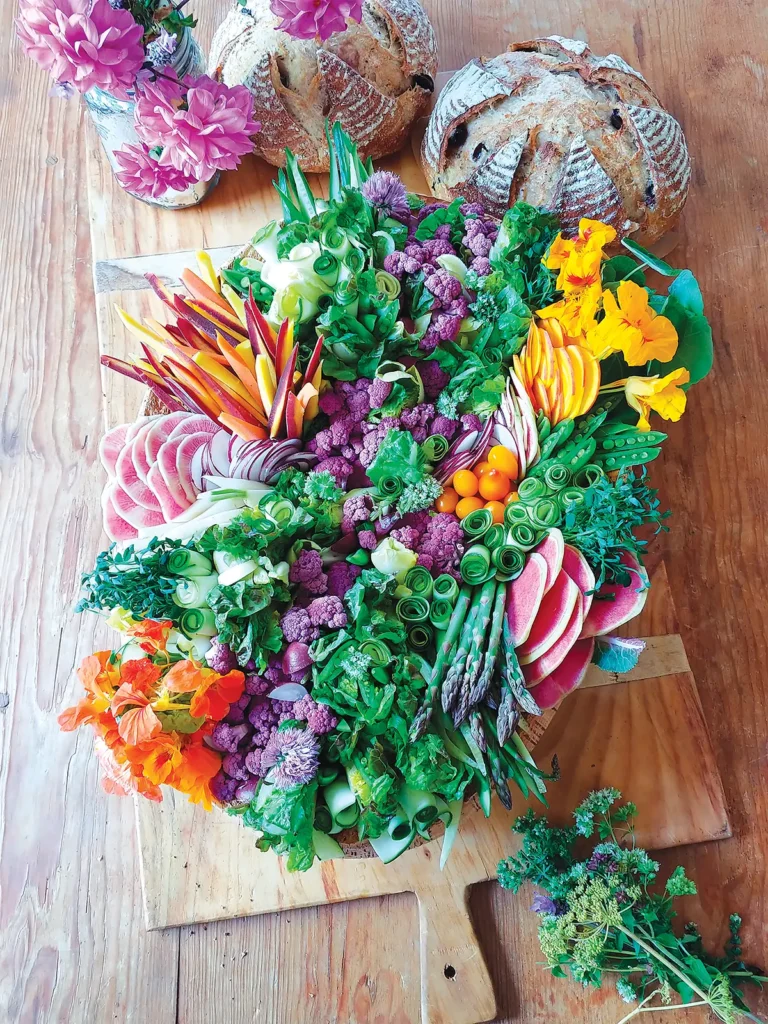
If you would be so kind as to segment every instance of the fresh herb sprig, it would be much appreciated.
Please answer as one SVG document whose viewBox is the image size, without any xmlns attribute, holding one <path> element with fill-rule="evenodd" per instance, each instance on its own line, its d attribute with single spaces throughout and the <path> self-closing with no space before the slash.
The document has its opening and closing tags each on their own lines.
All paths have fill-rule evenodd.
<svg viewBox="0 0 768 1024">
<path fill-rule="evenodd" d="M 172 552 L 182 546 L 182 541 L 152 538 L 143 549 L 137 550 L 134 545 L 129 545 L 121 551 L 114 544 L 98 555 L 92 572 L 83 574 L 81 578 L 81 597 L 76 607 L 77 612 L 88 610 L 99 612 L 106 609 L 121 607 L 129 611 L 135 618 L 170 619 L 174 624 L 178 624 L 182 610 L 173 600 L 180 577 L 169 570 L 168 563 Z"/>
<path fill-rule="evenodd" d="M 697 926 L 689 925 L 679 937 L 673 929 L 675 899 L 696 893 L 696 887 L 679 866 L 672 872 L 661 891 L 650 891 L 657 879 L 659 864 L 635 844 L 633 822 L 637 807 L 630 803 L 613 808 L 622 796 L 615 788 L 592 792 L 574 812 L 575 825 L 564 828 L 554 827 L 531 810 L 517 820 L 512 830 L 522 837 L 522 852 L 499 863 L 499 884 L 516 892 L 528 881 L 544 890 L 536 894 L 532 908 L 541 915 L 538 940 L 554 977 L 571 977 L 586 986 L 600 987 L 607 974 L 616 975 L 617 992 L 634 1007 L 618 1024 L 649 1011 L 675 1007 L 707 1006 L 719 1019 L 731 1024 L 741 1018 L 759 1022 L 744 1000 L 741 985 L 768 981 L 742 960 L 739 916 L 730 917 L 730 937 L 723 957 L 714 957 L 704 952 Z M 575 852 L 583 837 L 599 839 L 587 859 L 578 859 Z M 673 1003 L 675 992 L 682 1002 Z"/>
</svg>

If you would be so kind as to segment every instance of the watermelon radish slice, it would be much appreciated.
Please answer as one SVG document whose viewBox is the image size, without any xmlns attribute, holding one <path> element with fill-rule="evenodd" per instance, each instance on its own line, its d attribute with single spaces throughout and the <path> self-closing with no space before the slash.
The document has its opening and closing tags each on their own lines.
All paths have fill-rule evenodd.
<svg viewBox="0 0 768 1024">
<path fill-rule="evenodd" d="M 595 642 L 593 638 L 585 638 L 577 641 L 557 668 L 529 692 L 542 710 L 554 707 L 565 696 L 582 682 L 593 656 Z"/>
<path fill-rule="evenodd" d="M 162 417 L 159 414 L 147 417 L 143 417 L 139 416 L 133 423 L 129 424 L 125 439 L 125 443 L 128 443 L 134 439 L 142 427 L 148 424 L 155 422 Z"/>
<path fill-rule="evenodd" d="M 169 436 L 170 441 L 176 439 L 177 437 L 189 435 L 200 432 L 204 432 L 210 435 L 217 433 L 220 428 L 217 423 L 206 416 L 195 414 L 190 414 L 186 419 L 180 422 L 174 427 Z"/>
<path fill-rule="evenodd" d="M 147 509 L 160 511 L 160 505 L 154 494 L 141 477 L 136 468 L 133 455 L 135 447 L 141 438 L 139 434 L 135 439 L 124 447 L 118 458 L 116 466 L 116 478 L 119 485 L 129 496 L 136 503 Z"/>
<path fill-rule="evenodd" d="M 512 642 L 516 648 L 527 640 L 536 619 L 544 593 L 547 574 L 547 563 L 542 556 L 532 552 L 528 557 L 521 574 L 507 586 L 507 594 L 506 611 Z"/>
<path fill-rule="evenodd" d="M 176 451 L 176 473 L 187 498 L 192 502 L 203 487 L 196 485 L 192 467 L 193 460 L 203 446 L 207 445 L 211 435 L 203 431 L 189 435 L 181 435 L 166 443 L 180 442 Z"/>
<path fill-rule="evenodd" d="M 592 604 L 593 596 L 592 591 L 594 590 L 596 581 L 593 572 L 586 559 L 578 549 L 566 544 L 564 548 L 562 567 L 579 587 L 584 599 L 583 614 L 585 618 Z"/>
<path fill-rule="evenodd" d="M 526 683 L 529 688 L 540 682 L 560 665 L 578 639 L 582 626 L 584 617 L 583 608 L 585 599 L 579 594 L 570 619 L 565 630 L 558 640 L 543 654 L 533 662 L 522 666 L 522 670 Z"/>
<path fill-rule="evenodd" d="M 195 498 L 189 499 L 178 475 L 177 466 L 177 457 L 178 449 L 185 438 L 181 437 L 164 442 L 159 451 L 157 464 L 163 479 L 171 496 L 178 506 L 182 508 L 188 507 Z"/>
<path fill-rule="evenodd" d="M 564 548 L 564 541 L 561 531 L 556 528 L 548 530 L 547 535 L 534 550 L 538 554 L 545 559 L 547 566 L 547 577 L 545 585 L 545 593 L 551 589 L 562 567 Z"/>
<path fill-rule="evenodd" d="M 105 501 L 102 502 L 103 506 L 103 523 L 105 532 L 111 541 L 121 541 L 135 538 L 138 534 L 137 530 L 118 514 L 112 498 L 111 493 L 108 493 Z"/>
<path fill-rule="evenodd" d="M 183 506 L 179 505 L 174 499 L 164 480 L 159 464 L 155 463 L 150 469 L 149 478 L 149 485 L 154 492 L 160 504 L 163 522 L 170 522 L 183 512 L 189 506 L 188 502 Z"/>
<path fill-rule="evenodd" d="M 579 588 L 562 569 L 550 590 L 545 593 L 527 640 L 517 650 L 518 659 L 521 665 L 529 664 L 539 658 L 559 640 L 568 626 L 574 609 L 580 596 Z"/>
<path fill-rule="evenodd" d="M 169 438 L 173 428 L 191 416 L 188 412 L 181 411 L 160 416 L 145 437 L 146 462 L 151 466 L 157 461 L 159 450 L 163 442 Z"/>
<path fill-rule="evenodd" d="M 581 638 L 604 635 L 613 631 L 636 616 L 643 608 L 648 595 L 649 580 L 646 572 L 632 553 L 625 551 L 621 557 L 621 562 L 630 572 L 633 581 L 626 587 L 615 584 L 604 584 L 597 593 L 583 624 Z M 608 596 L 613 594 L 613 600 Z"/>
<path fill-rule="evenodd" d="M 147 527 L 161 526 L 165 521 L 161 511 L 147 509 L 135 502 L 130 495 L 116 482 L 112 489 L 111 498 L 117 514 L 137 530 Z"/>
<path fill-rule="evenodd" d="M 132 454 L 134 466 L 140 478 L 146 483 L 150 465 L 146 457 L 146 438 L 153 425 L 153 422 L 147 422 L 139 429 L 134 438 L 132 444 L 133 453 Z"/>
<path fill-rule="evenodd" d="M 126 436 L 131 424 L 124 424 L 113 428 L 102 436 L 99 446 L 99 457 L 109 477 L 113 479 L 116 475 L 116 465 L 118 458 L 126 443 Z"/>
</svg>

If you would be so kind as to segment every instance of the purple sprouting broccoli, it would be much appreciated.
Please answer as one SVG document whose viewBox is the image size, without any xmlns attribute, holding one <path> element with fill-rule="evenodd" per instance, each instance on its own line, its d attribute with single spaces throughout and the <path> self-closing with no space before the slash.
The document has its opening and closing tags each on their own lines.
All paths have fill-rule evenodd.
<svg viewBox="0 0 768 1024">
<path fill-rule="evenodd" d="M 450 303 L 462 295 L 462 286 L 460 281 L 446 270 L 441 268 L 426 278 L 425 287 L 435 298 L 440 304 L 441 308 L 447 307 Z"/>
<path fill-rule="evenodd" d="M 215 725 L 210 737 L 211 746 L 223 753 L 236 753 L 240 745 L 248 736 L 250 729 L 245 723 L 233 725 L 223 721 Z"/>
<path fill-rule="evenodd" d="M 449 441 L 453 438 L 460 426 L 459 420 L 450 418 L 439 414 L 432 422 L 430 429 L 432 434 L 438 434 L 443 436 Z"/>
<path fill-rule="evenodd" d="M 322 558 L 319 552 L 310 548 L 305 548 L 300 553 L 297 559 L 290 567 L 289 578 L 292 583 L 299 584 L 309 593 L 316 595 L 324 594 L 327 589 L 327 577 L 323 570 Z"/>
<path fill-rule="evenodd" d="M 335 479 L 336 483 L 339 488 L 344 489 L 346 485 L 347 480 L 353 471 L 353 467 L 351 463 L 341 456 L 332 456 L 323 460 L 315 466 L 315 472 L 329 472 Z"/>
<path fill-rule="evenodd" d="M 220 643 L 217 638 L 213 638 L 211 646 L 206 654 L 206 661 L 209 667 L 215 671 L 223 675 L 238 668 L 238 664 L 236 656 L 226 643 Z"/>
<path fill-rule="evenodd" d="M 224 771 L 229 777 L 242 782 L 247 780 L 249 776 L 248 770 L 245 764 L 246 755 L 242 753 L 229 753 L 223 758 L 222 767 Z"/>
<path fill-rule="evenodd" d="M 306 721 L 309 728 L 317 735 L 324 735 L 331 732 L 338 724 L 338 719 L 327 705 L 321 704 L 316 704 L 314 708 L 308 713 Z"/>
<path fill-rule="evenodd" d="M 340 598 L 332 595 L 326 595 L 315 599 L 308 605 L 307 611 L 313 627 L 322 627 L 332 630 L 338 630 L 347 625 L 347 615 Z"/>
<path fill-rule="evenodd" d="M 379 539 L 376 531 L 368 529 L 369 530 L 361 530 L 358 534 L 358 542 L 361 548 L 366 551 L 372 551 L 376 548 Z"/>
<path fill-rule="evenodd" d="M 294 606 L 288 609 L 280 619 L 280 624 L 286 643 L 296 642 L 308 644 L 319 637 L 319 631 L 312 622 L 306 609 Z"/>
<path fill-rule="evenodd" d="M 353 533 L 355 527 L 370 520 L 374 505 L 371 496 L 363 493 L 354 495 L 346 500 L 343 506 L 342 533 Z"/>
<path fill-rule="evenodd" d="M 423 384 L 425 393 L 425 397 L 427 401 L 434 401 L 450 380 L 450 376 L 442 369 L 437 361 L 433 360 L 422 361 L 417 364 L 417 368 Z"/>
<path fill-rule="evenodd" d="M 464 552 L 464 532 L 458 518 L 451 513 L 438 513 L 432 517 L 419 543 L 417 551 L 419 564 L 429 569 L 435 576 L 455 568 Z"/>
<path fill-rule="evenodd" d="M 343 561 L 334 563 L 329 567 L 328 574 L 328 593 L 343 599 L 346 594 L 362 571 L 362 567 Z"/>
<path fill-rule="evenodd" d="M 392 382 L 377 378 L 371 382 L 369 389 L 369 400 L 371 409 L 380 409 L 384 404 L 388 398 L 392 390 Z"/>
<path fill-rule="evenodd" d="M 223 770 L 221 770 L 211 779 L 211 792 L 214 798 L 221 804 L 228 804 L 234 802 L 236 792 L 238 788 L 238 782 L 228 777 Z"/>
</svg>

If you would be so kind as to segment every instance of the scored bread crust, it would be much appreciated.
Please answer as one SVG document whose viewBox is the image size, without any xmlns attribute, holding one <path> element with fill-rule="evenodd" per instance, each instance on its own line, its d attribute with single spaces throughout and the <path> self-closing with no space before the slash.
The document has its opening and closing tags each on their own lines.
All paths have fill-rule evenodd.
<svg viewBox="0 0 768 1024">
<path fill-rule="evenodd" d="M 434 194 L 446 200 L 461 196 L 484 204 L 497 217 L 519 199 L 557 212 L 567 232 L 575 231 L 582 216 L 611 223 L 621 236 L 636 232 L 645 242 L 657 239 L 675 224 L 686 200 L 692 171 L 685 138 L 678 122 L 666 111 L 644 78 L 618 55 L 596 56 L 583 41 L 552 37 L 516 43 L 495 59 L 474 59 L 452 77 L 439 96 L 422 142 L 422 168 Z"/>
<path fill-rule="evenodd" d="M 427 112 L 437 69 L 437 49 L 433 28 L 418 0 L 364 0 L 362 23 L 349 20 L 346 32 L 336 33 L 324 42 L 294 39 L 276 28 L 280 20 L 269 10 L 269 0 L 248 0 L 244 8 L 238 4 L 218 29 L 212 42 L 209 74 L 228 85 L 244 84 L 254 95 L 254 117 L 261 122 L 261 131 L 254 137 L 255 151 L 273 165 L 284 166 L 286 146 L 293 151 L 305 171 L 323 171 L 330 167 L 324 120 L 338 121 L 358 144 L 362 157 L 376 159 L 398 150 L 406 140 L 414 120 Z"/>
</svg>

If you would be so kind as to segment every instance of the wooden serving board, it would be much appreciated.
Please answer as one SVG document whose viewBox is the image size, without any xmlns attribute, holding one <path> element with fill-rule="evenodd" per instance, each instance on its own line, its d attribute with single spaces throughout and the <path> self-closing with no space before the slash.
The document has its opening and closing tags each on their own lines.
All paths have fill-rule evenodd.
<svg viewBox="0 0 768 1024">
<path fill-rule="evenodd" d="M 514 851 L 510 817 L 497 803 L 489 821 L 471 804 L 465 808 L 461 831 L 444 872 L 438 868 L 441 839 L 414 849 L 387 867 L 374 858 L 325 862 L 302 874 L 288 874 L 281 859 L 256 851 L 253 834 L 221 812 L 207 814 L 170 792 L 160 806 L 141 800 L 136 807 L 146 924 L 152 929 L 402 892 L 415 892 L 419 903 L 423 1024 L 473 1024 L 495 1017 L 495 1001 L 490 979 L 467 910 L 468 886 L 495 877 L 498 860 Z M 639 819 L 638 840 L 652 850 L 731 835 L 722 787 L 677 622 L 663 563 L 652 573 L 652 590 L 644 612 L 625 632 L 649 639 L 637 669 L 624 679 L 591 671 L 579 691 L 568 697 L 539 741 L 535 756 L 544 765 L 557 753 L 563 778 L 548 789 L 553 818 L 564 822 L 573 806 L 592 788 L 613 785 L 641 806 L 653 806 L 654 816 Z M 89 204 L 100 351 L 120 356 L 135 349 L 113 309 L 116 303 L 138 318 L 160 307 L 142 276 L 150 270 L 174 284 L 181 269 L 194 261 L 194 249 L 207 248 L 218 265 L 225 263 L 266 220 L 280 214 L 270 183 L 275 170 L 253 157 L 235 174 L 226 175 L 214 193 L 197 209 L 170 213 L 125 197 L 111 176 L 94 131 L 90 133 L 88 168 Z M 105 426 L 134 418 L 143 397 L 143 388 L 113 372 L 103 372 Z M 412 154 L 407 151 L 381 164 L 400 173 L 410 190 L 427 191 Z M 319 177 L 311 182 L 321 195 L 327 184 Z M 378 937 L 371 934 L 372 956 Z"/>
</svg>

